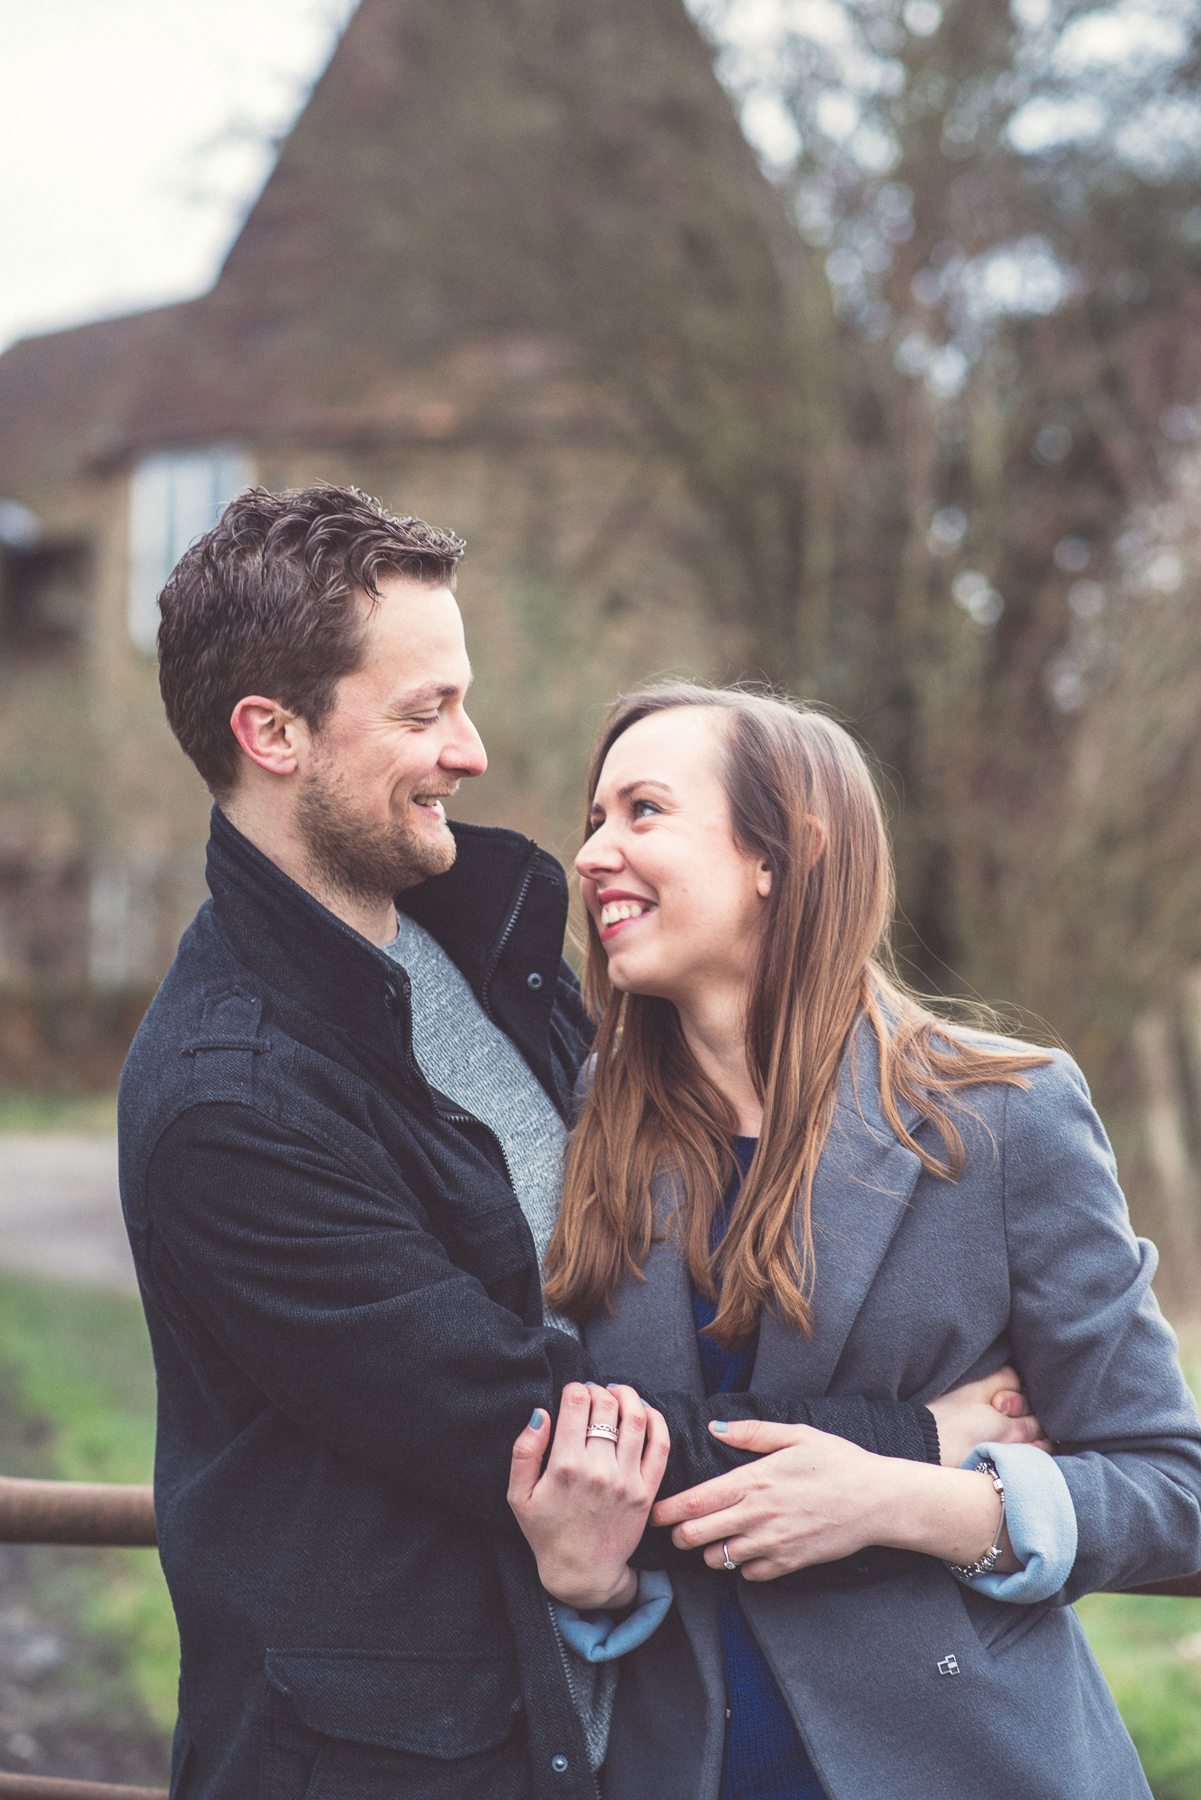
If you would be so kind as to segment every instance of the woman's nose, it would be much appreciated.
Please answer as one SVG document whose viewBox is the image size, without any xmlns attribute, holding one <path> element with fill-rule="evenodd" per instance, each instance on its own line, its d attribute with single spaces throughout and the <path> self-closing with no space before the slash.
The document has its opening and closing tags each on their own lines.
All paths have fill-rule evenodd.
<svg viewBox="0 0 1201 1800">
<path fill-rule="evenodd" d="M 581 848 L 575 859 L 575 870 L 582 879 L 594 879 L 605 873 L 610 873 L 621 864 L 620 848 L 614 836 L 602 826 L 592 833 Z"/>
</svg>

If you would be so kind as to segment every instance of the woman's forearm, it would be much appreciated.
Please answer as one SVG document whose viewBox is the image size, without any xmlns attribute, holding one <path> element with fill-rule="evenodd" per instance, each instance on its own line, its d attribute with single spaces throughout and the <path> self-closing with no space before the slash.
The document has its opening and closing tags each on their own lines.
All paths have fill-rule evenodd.
<svg viewBox="0 0 1201 1800">
<path fill-rule="evenodd" d="M 975 1470 L 947 1468 L 918 1463 L 882 1459 L 878 1474 L 879 1543 L 928 1555 L 956 1564 L 972 1564 L 997 1541 L 995 1535 L 1000 1517 L 1001 1501 L 990 1477 Z M 1012 1573 L 1021 1566 L 1012 1548 L 1006 1528 L 1000 1534 L 1001 1553 L 993 1566 L 997 1573 Z"/>
</svg>

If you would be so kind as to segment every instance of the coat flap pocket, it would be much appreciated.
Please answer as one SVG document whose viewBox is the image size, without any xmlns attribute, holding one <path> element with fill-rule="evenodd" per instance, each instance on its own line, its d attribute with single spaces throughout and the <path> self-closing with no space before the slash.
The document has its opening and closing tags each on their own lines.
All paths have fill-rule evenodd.
<svg viewBox="0 0 1201 1800">
<path fill-rule="evenodd" d="M 408 1657 L 369 1652 L 281 1650 L 266 1653 L 265 1673 L 272 1688 L 286 1699 L 305 1726 L 327 1736 L 449 1760 L 501 1744 L 512 1730 L 521 1704 L 513 1660 L 496 1657 Z"/>
</svg>

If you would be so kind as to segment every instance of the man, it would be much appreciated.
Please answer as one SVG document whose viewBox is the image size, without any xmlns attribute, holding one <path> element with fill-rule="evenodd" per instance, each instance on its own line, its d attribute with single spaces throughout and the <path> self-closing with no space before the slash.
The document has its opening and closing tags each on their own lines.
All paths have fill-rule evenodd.
<svg viewBox="0 0 1201 1800">
<path fill-rule="evenodd" d="M 465 705 L 471 674 L 452 584 L 462 542 L 417 520 L 396 518 L 356 491 L 317 486 L 294 494 L 245 493 L 183 558 L 161 596 L 160 681 L 170 724 L 215 797 L 205 903 L 132 1046 L 121 1092 L 121 1188 L 160 1382 L 156 1498 L 161 1554 L 179 1621 L 183 1665 L 171 1794 L 194 1799 L 595 1796 L 597 1791 L 560 1633 L 504 1498 L 513 1442 L 535 1410 L 589 1402 L 580 1384 L 594 1375 L 574 1335 L 543 1322 L 537 1268 L 554 1213 L 557 1154 L 588 1034 L 573 978 L 559 956 L 567 899 L 559 864 L 517 834 L 447 823 L 444 806 L 487 759 Z M 937 1455 L 924 1409 L 851 1401 L 799 1404 L 771 1395 L 765 1414 L 829 1427 L 893 1455 Z M 672 1441 L 664 1491 L 675 1492 L 733 1466 L 693 1402 L 648 1395 L 667 1415 Z M 722 1395 L 724 1417 L 751 1416 L 753 1403 Z"/>
</svg>

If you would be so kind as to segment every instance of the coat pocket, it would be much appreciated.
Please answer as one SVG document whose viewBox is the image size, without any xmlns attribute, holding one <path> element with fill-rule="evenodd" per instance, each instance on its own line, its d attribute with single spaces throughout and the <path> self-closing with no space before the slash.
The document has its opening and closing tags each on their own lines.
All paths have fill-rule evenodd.
<svg viewBox="0 0 1201 1800">
<path fill-rule="evenodd" d="M 1062 1610 L 1062 1602 L 1054 1596 L 1027 1605 L 996 1600 L 973 1589 L 957 1583 L 962 1603 L 983 1646 L 993 1654 L 1003 1654 L 1015 1646 L 1046 1617 Z"/>
<path fill-rule="evenodd" d="M 269 1717 L 263 1800 L 399 1800 L 403 1796 L 427 1796 L 432 1800 L 524 1800 L 527 1790 L 525 1743 L 521 1702 L 513 1659 L 494 1657 L 405 1657 L 367 1652 L 287 1650 L 268 1651 L 265 1664 Z"/>
</svg>

